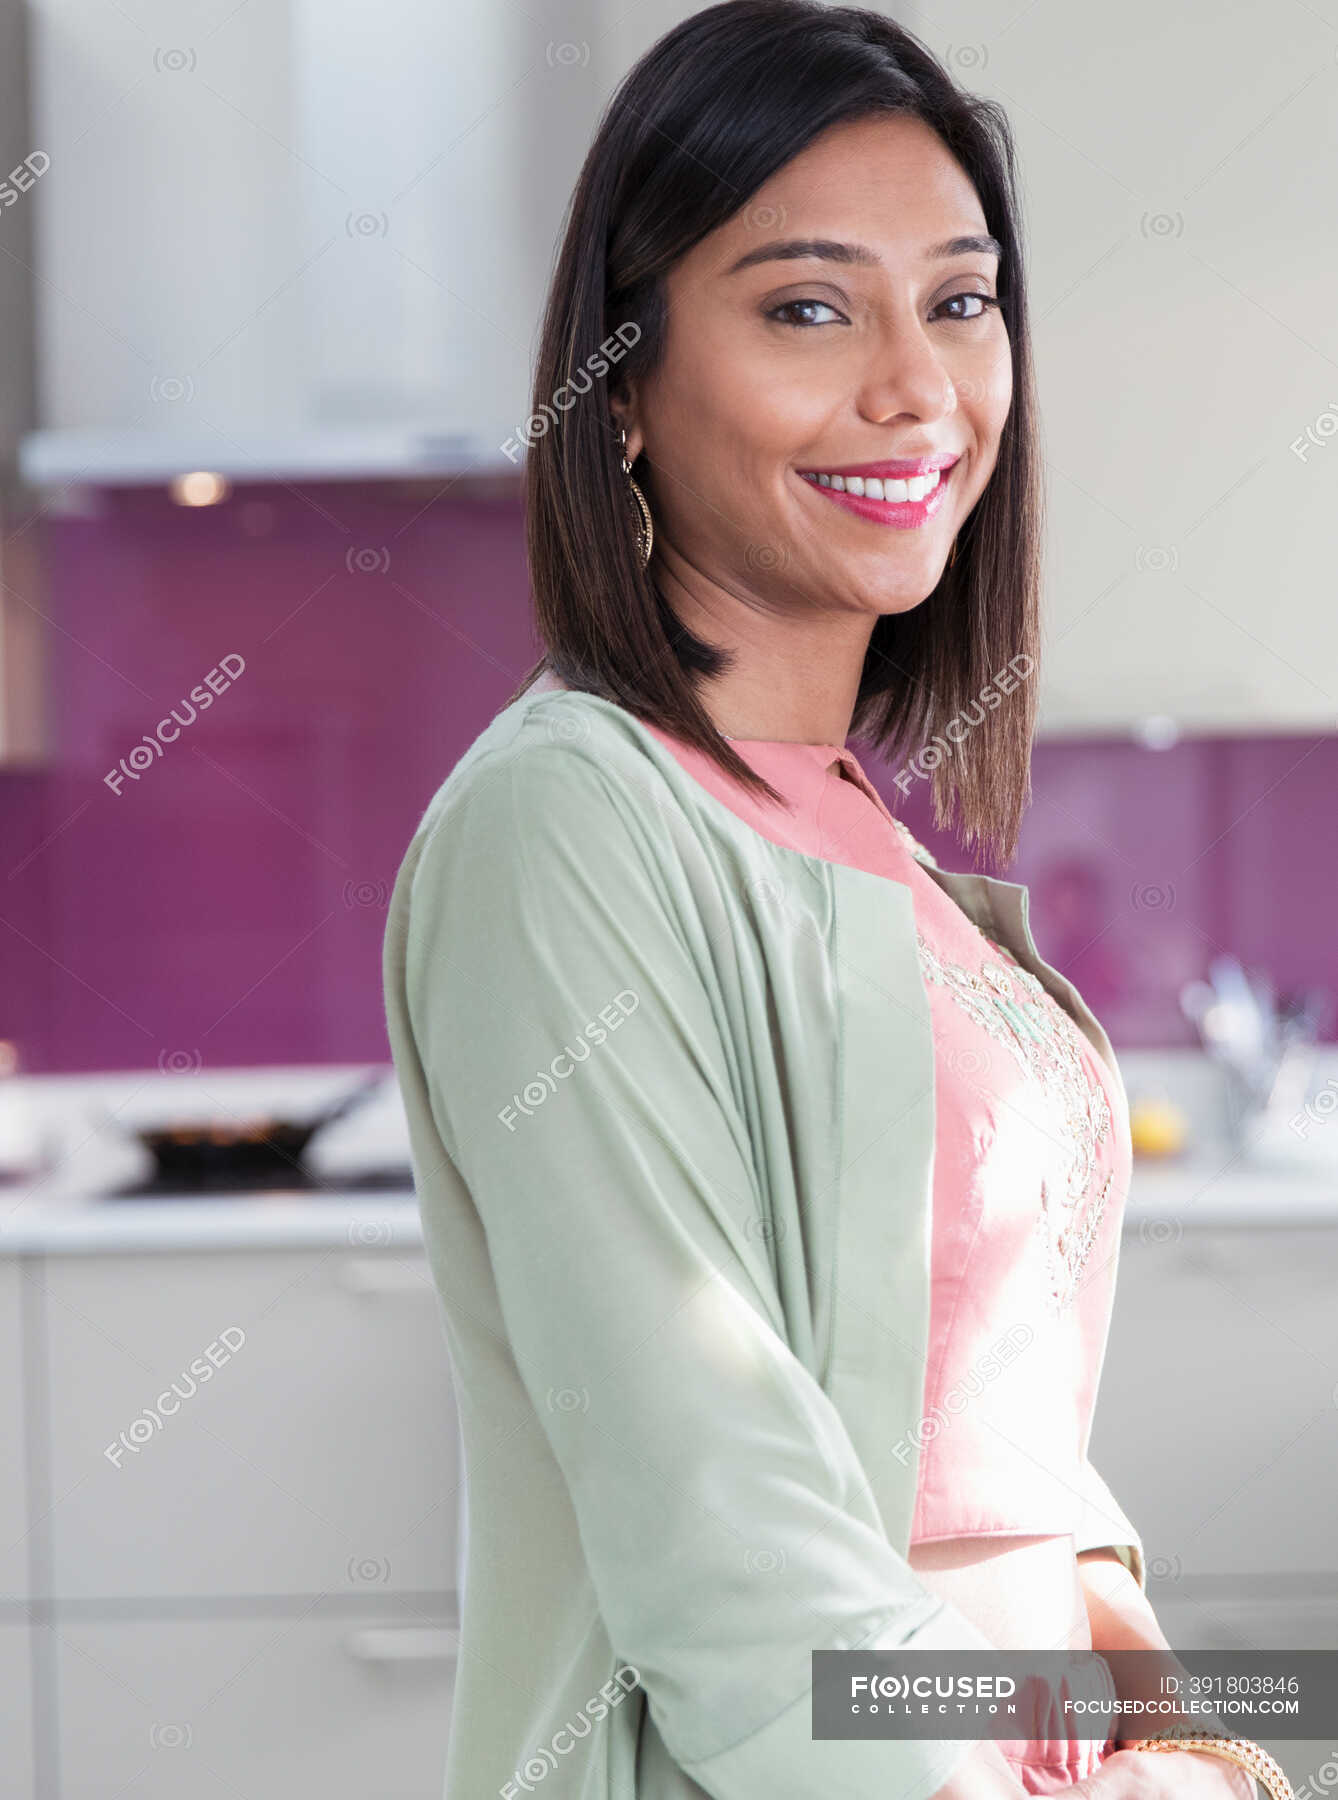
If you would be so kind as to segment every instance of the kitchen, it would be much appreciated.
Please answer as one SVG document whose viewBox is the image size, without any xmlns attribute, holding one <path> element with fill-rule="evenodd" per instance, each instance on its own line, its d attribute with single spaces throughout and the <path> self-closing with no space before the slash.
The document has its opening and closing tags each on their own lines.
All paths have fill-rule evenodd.
<svg viewBox="0 0 1338 1800">
<path fill-rule="evenodd" d="M 4 1798 L 275 1793 L 315 1778 L 330 1795 L 439 1793 L 459 1639 L 468 1512 L 451 1368 L 423 1240 L 381 997 L 381 946 L 396 867 L 433 790 L 533 664 L 519 444 L 533 430 L 528 367 L 563 207 L 601 107 L 628 63 L 692 7 L 585 0 L 545 13 L 406 0 L 380 23 L 305 0 L 108 10 L 85 0 L 0 2 L 0 308 L 8 326 L 0 364 L 0 1339 L 0 1736 Z M 1010 108 L 1026 150 L 1051 514 L 1041 721 L 1018 860 L 998 874 L 1029 887 L 1035 939 L 1101 1018 L 1120 1057 L 1136 1154 L 1093 1455 L 1145 1539 L 1150 1599 L 1178 1649 L 1338 1649 L 1338 1569 L 1330 1527 L 1338 1463 L 1338 832 L 1338 625 L 1331 597 L 1335 356 L 1312 220 L 1333 215 L 1333 30 L 1300 11 L 1267 38 L 1205 6 L 1121 17 L 909 6 L 896 15 Z M 952 832 L 935 825 L 928 759 L 868 765 L 881 794 L 947 869 L 973 866 Z M 1268 1739 L 1296 1785 L 1332 1786 L 1331 1744 Z M 1099 59 L 1123 84 L 1097 93 L 1083 72 Z"/>
</svg>

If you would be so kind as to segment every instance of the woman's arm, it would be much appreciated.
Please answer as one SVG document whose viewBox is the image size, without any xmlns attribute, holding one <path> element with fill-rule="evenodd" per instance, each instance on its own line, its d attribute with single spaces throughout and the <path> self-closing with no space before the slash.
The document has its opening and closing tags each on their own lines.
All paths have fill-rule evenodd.
<svg viewBox="0 0 1338 1800">
<path fill-rule="evenodd" d="M 1080 1551 L 1077 1560 L 1091 1633 L 1092 1648 L 1099 1653 L 1118 1650 L 1172 1650 L 1141 1585 L 1111 1545 Z M 1247 1772 L 1207 1753 L 1183 1752 L 1157 1758 L 1172 1769 L 1182 1754 L 1210 1764 L 1220 1779 L 1224 1800 L 1255 1800 L 1256 1784 Z M 1138 1715 L 1128 1715 L 1127 1729 L 1117 1730 L 1117 1741 L 1122 1747 L 1167 1727 L 1150 1719 L 1144 1726 L 1137 1723 Z M 1116 1687 L 1121 1699 L 1153 1697 L 1115 1675 Z"/>
<path fill-rule="evenodd" d="M 535 1479 L 562 1478 L 549 1504 L 572 1507 L 601 1619 L 617 1655 L 635 1669 L 669 1752 L 715 1800 L 928 1800 L 972 1753 L 970 1742 L 812 1739 L 811 1654 L 815 1649 L 993 1648 L 961 1613 L 925 1588 L 883 1531 L 844 1419 L 790 1346 L 772 1259 L 765 1184 L 739 1098 L 758 1047 L 732 1041 L 711 966 L 734 953 L 724 909 L 700 917 L 686 871 L 700 848 L 681 814 L 615 780 L 580 746 L 551 742 L 504 749 L 486 761 L 424 842 L 411 884 L 405 975 L 413 1037 L 439 1136 L 480 1217 L 507 1337 L 496 1353 L 513 1358 L 533 1410 L 495 1429 L 535 1434 Z M 426 1230 L 435 1220 L 430 1168 L 419 1183 Z M 684 833 L 682 859 L 662 849 Z"/>
</svg>

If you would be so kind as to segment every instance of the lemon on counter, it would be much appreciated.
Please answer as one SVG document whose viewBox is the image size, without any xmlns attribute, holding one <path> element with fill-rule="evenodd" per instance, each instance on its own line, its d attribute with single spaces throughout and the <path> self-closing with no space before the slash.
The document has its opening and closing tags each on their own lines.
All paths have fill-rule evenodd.
<svg viewBox="0 0 1338 1800">
<path fill-rule="evenodd" d="M 1143 1097 L 1132 1101 L 1130 1108 L 1130 1129 L 1134 1155 L 1146 1157 L 1162 1157 L 1176 1154 L 1184 1149 L 1188 1133 L 1187 1119 L 1183 1111 L 1169 1100 L 1159 1097 Z"/>
</svg>

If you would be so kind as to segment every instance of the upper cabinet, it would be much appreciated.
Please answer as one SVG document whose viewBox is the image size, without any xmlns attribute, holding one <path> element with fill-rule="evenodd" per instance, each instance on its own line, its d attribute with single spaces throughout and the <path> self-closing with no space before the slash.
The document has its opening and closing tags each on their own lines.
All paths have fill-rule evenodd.
<svg viewBox="0 0 1338 1800">
<path fill-rule="evenodd" d="M 597 104 L 587 50 L 554 40 L 533 13 L 483 0 L 407 0 L 377 11 L 342 0 L 267 0 L 260 6 L 109 8 L 101 0 L 32 0 L 33 139 L 48 159 L 36 208 L 38 425 L 21 452 L 29 481 L 157 481 L 196 468 L 244 479 L 415 474 L 519 467 L 504 448 L 528 415 L 531 346 L 560 216 Z"/>
</svg>

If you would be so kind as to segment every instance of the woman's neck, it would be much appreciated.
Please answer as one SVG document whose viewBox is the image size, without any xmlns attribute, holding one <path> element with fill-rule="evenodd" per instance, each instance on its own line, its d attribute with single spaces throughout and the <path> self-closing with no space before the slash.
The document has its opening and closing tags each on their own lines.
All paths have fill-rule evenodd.
<svg viewBox="0 0 1338 1800">
<path fill-rule="evenodd" d="M 687 630 L 728 654 L 729 668 L 700 686 L 701 701 L 722 734 L 741 739 L 843 745 L 849 734 L 869 642 L 876 619 L 858 612 L 782 611 L 739 599 L 710 582 L 668 580 L 665 584 L 666 599 Z"/>
</svg>

